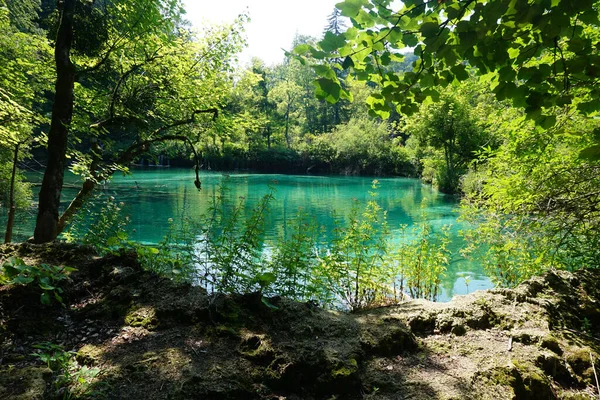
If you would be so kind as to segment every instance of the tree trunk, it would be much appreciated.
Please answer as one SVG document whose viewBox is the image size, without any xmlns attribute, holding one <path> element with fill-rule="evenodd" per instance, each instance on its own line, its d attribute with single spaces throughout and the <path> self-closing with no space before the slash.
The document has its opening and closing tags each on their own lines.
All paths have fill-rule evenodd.
<svg viewBox="0 0 600 400">
<path fill-rule="evenodd" d="M 72 218 L 81 208 L 84 204 L 86 199 L 90 196 L 96 186 L 96 182 L 88 178 L 84 183 L 81 189 L 75 198 L 63 213 L 60 218 L 57 225 L 57 235 L 61 233 Z"/>
<path fill-rule="evenodd" d="M 16 169 L 18 158 L 18 154 L 20 143 L 15 144 L 13 164 L 11 178 L 9 197 L 9 208 L 10 206 L 8 217 L 5 236 L 5 243 L 10 243 L 12 240 L 12 232 L 14 223 L 14 219 L 16 211 L 16 206 L 14 196 L 15 181 L 16 173 Z"/>
<path fill-rule="evenodd" d="M 289 118 L 290 110 L 290 106 L 288 103 L 288 105 L 285 116 L 285 137 L 288 150 L 291 146 L 291 142 L 289 136 Z"/>
<path fill-rule="evenodd" d="M 65 159 L 69 129 L 73 113 L 75 70 L 70 58 L 70 54 L 73 38 L 73 21 L 75 0 L 64 0 L 59 3 L 60 19 L 58 32 L 55 47 L 55 60 L 57 72 L 57 78 L 55 86 L 55 96 L 53 105 L 51 126 L 48 136 L 48 161 L 39 196 L 39 207 L 33 241 L 37 243 L 44 243 L 52 241 L 58 236 L 58 223 L 60 200 L 64 177 Z"/>
</svg>

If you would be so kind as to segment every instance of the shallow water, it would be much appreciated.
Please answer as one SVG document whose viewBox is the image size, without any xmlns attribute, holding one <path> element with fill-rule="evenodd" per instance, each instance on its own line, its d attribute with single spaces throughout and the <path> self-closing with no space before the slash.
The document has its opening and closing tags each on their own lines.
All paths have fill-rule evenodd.
<svg viewBox="0 0 600 400">
<path fill-rule="evenodd" d="M 241 197 L 246 198 L 248 211 L 254 206 L 260 198 L 269 192 L 269 184 L 275 187 L 275 198 L 270 204 L 270 210 L 266 222 L 267 227 L 265 241 L 268 245 L 287 233 L 288 224 L 301 206 L 308 215 L 316 217 L 319 226 L 330 232 L 334 224 L 334 212 L 342 216 L 349 212 L 355 199 L 364 205 L 368 199 L 373 179 L 364 177 L 308 176 L 269 174 L 225 174 L 203 172 L 200 177 L 202 182 L 202 191 L 198 192 L 193 184 L 194 174 L 192 170 L 169 168 L 135 169 L 130 176 L 115 176 L 111 182 L 103 186 L 100 191 L 105 196 L 113 196 L 117 202 L 125 202 L 125 210 L 131 219 L 130 239 L 146 243 L 157 243 L 167 233 L 169 217 L 176 221 L 183 216 L 196 220 L 207 211 L 221 183 L 227 179 L 228 196 L 235 201 Z M 426 214 L 435 230 L 445 225 L 451 225 L 453 255 L 451 264 L 443 280 L 440 301 L 447 301 L 454 295 L 492 287 L 491 283 L 479 266 L 464 259 L 457 252 L 462 244 L 459 235 L 461 224 L 457 223 L 456 198 L 441 193 L 415 179 L 401 178 L 378 178 L 377 201 L 387 213 L 389 227 L 395 236 L 393 240 L 400 240 L 399 227 L 404 224 L 410 226 L 421 217 L 421 203 L 427 198 Z M 20 240 L 32 234 L 34 215 L 21 220 L 15 228 L 15 237 Z M 67 175 L 63 197 L 63 206 L 67 205 L 76 193 L 78 178 L 72 175 Z M 29 175 L 33 183 L 41 180 L 40 175 Z M 469 277 L 469 287 L 466 286 L 465 276 Z"/>
</svg>

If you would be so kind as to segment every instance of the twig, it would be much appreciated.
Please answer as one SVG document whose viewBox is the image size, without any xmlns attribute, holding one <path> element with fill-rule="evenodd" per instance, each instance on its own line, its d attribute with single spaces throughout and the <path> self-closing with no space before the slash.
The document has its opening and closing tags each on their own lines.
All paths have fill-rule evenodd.
<svg viewBox="0 0 600 400">
<path fill-rule="evenodd" d="M 596 382 L 598 393 L 599 399 L 600 397 L 600 383 L 599 383 L 597 374 L 593 358 L 591 351 L 589 354 L 590 356 L 591 363 L 593 370 Z"/>
</svg>

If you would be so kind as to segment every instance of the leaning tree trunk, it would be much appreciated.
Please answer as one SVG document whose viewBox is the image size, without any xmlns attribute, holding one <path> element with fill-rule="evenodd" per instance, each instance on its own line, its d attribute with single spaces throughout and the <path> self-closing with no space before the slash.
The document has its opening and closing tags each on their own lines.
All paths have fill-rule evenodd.
<svg viewBox="0 0 600 400">
<path fill-rule="evenodd" d="M 57 233 L 60 234 L 64 230 L 66 226 L 71 220 L 76 213 L 82 208 L 86 201 L 91 195 L 93 191 L 96 186 L 96 182 L 92 179 L 87 179 L 84 183 L 82 187 L 74 199 L 60 217 L 57 226 Z"/>
<path fill-rule="evenodd" d="M 53 105 L 51 126 L 48 136 L 48 161 L 39 195 L 39 207 L 33 241 L 37 243 L 44 243 L 52 241 L 59 235 L 58 226 L 59 208 L 64 176 L 65 160 L 69 128 L 73 113 L 75 68 L 70 58 L 71 49 L 73 38 L 73 21 L 75 0 L 64 0 L 59 3 L 60 18 L 58 33 L 55 46 L 55 58 L 57 73 L 57 78 L 55 86 L 55 96 Z"/>
</svg>

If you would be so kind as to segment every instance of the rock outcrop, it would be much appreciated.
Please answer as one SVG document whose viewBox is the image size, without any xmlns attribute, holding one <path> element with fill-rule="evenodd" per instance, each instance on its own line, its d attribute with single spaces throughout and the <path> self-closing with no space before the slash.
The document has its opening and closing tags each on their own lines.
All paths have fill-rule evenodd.
<svg viewBox="0 0 600 400">
<path fill-rule="evenodd" d="M 79 397 L 125 399 L 555 399 L 585 399 L 597 396 L 595 371 L 600 370 L 600 270 L 584 270 L 573 273 L 554 270 L 512 289 L 497 289 L 457 297 L 448 303 L 435 303 L 419 300 L 353 313 L 325 310 L 311 303 L 300 303 L 281 298 L 270 298 L 268 308 L 258 294 L 209 296 L 204 290 L 162 278 L 141 269 L 133 252 L 101 258 L 94 255 L 92 249 L 62 244 L 39 246 L 26 244 L 0 247 L 0 260 L 16 254 L 31 263 L 67 264 L 78 269 L 63 288 L 64 305 L 42 306 L 34 288 L 0 287 L 0 398 L 31 399 L 57 397 L 57 371 L 52 372 L 32 355 L 36 343 L 52 342 L 76 353 L 76 365 L 99 369 L 101 373 L 89 381 Z"/>
</svg>

